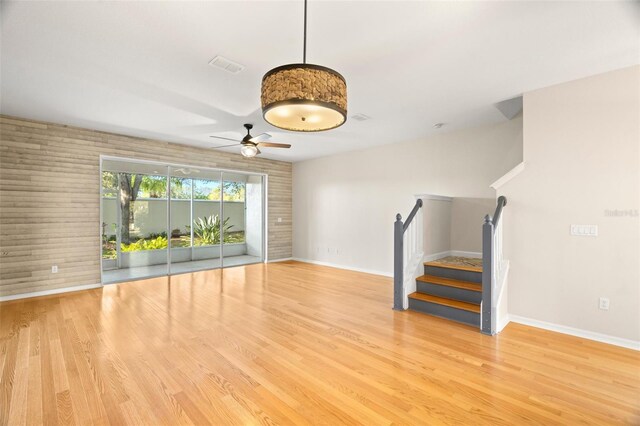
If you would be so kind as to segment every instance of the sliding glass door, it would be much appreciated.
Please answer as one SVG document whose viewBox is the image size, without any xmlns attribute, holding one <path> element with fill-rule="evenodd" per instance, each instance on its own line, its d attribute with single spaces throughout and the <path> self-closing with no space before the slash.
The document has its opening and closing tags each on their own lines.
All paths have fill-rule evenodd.
<svg viewBox="0 0 640 426">
<path fill-rule="evenodd" d="M 219 223 L 221 215 L 221 171 L 196 168 L 170 167 L 171 180 L 175 182 L 171 203 L 172 242 L 171 255 L 171 273 L 181 273 L 222 267 L 220 244 L 221 228 Z M 178 199 L 179 192 L 183 194 L 182 198 Z M 184 186 L 179 187 L 178 181 Z"/>
<path fill-rule="evenodd" d="M 102 260 L 103 282 L 107 283 L 208 269 L 262 262 L 264 258 L 264 176 L 196 167 L 174 166 L 109 158 L 102 161 L 101 209 L 102 227 Z"/>
<path fill-rule="evenodd" d="M 170 167 L 170 191 L 171 195 L 169 220 L 170 224 L 170 251 L 169 256 L 173 272 L 181 271 L 181 266 L 188 266 L 193 258 L 193 240 L 192 211 L 192 202 L 194 186 L 194 180 L 186 169 Z"/>
<path fill-rule="evenodd" d="M 168 203 L 167 196 L 167 166 L 110 161 L 104 161 L 102 176 L 102 213 L 102 269 L 109 277 L 109 281 L 120 281 L 160 275 L 166 273 L 168 263 L 167 254 L 166 224 Z"/>
</svg>

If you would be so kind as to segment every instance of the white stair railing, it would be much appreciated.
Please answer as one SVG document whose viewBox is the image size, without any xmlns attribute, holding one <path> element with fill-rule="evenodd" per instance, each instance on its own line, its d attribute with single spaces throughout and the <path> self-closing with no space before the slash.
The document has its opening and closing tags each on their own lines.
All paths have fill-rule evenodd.
<svg viewBox="0 0 640 426">
<path fill-rule="evenodd" d="M 482 284 L 481 321 L 481 329 L 482 333 L 492 335 L 496 334 L 497 320 L 497 311 L 498 299 L 501 293 L 507 268 L 503 255 L 503 237 L 502 214 L 503 208 L 506 204 L 507 200 L 503 195 L 498 198 L 495 214 L 492 218 L 487 214 L 483 228 L 483 261 Z"/>
<path fill-rule="evenodd" d="M 405 244 L 406 252 L 404 258 L 403 277 L 404 281 L 403 288 L 403 308 L 408 309 L 408 295 L 416 291 L 416 283 L 415 278 L 417 277 L 416 272 L 421 266 L 424 254 L 422 232 L 423 224 L 422 209 L 419 209 L 415 219 L 407 228 L 405 235 Z"/>
</svg>

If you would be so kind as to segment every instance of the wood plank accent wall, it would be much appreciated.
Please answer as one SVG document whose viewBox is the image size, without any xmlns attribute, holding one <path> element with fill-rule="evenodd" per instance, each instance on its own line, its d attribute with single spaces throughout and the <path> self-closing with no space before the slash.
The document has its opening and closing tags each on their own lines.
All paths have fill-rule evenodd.
<svg viewBox="0 0 640 426">
<path fill-rule="evenodd" d="M 100 178 L 99 173 L 100 155 L 256 172 L 268 174 L 268 260 L 292 257 L 292 163 L 259 158 L 247 159 L 240 155 L 182 145 L 0 115 L 0 297 L 9 295 L 100 283 Z M 51 274 L 51 265 L 59 265 L 58 274 Z"/>
</svg>

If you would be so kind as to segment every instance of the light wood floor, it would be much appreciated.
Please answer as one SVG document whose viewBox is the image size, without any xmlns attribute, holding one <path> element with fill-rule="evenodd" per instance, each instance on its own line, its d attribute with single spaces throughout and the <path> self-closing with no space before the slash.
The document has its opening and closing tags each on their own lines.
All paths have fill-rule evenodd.
<svg viewBox="0 0 640 426">
<path fill-rule="evenodd" d="M 108 286 L 100 289 L 0 304 L 0 364 L 3 368 L 0 386 L 0 424 L 219 424 L 493 424 L 577 424 L 640 423 L 640 353 L 511 323 L 498 337 L 486 337 L 473 328 L 417 313 L 392 311 L 392 284 L 389 278 L 291 262 L 212 271 Z"/>
</svg>

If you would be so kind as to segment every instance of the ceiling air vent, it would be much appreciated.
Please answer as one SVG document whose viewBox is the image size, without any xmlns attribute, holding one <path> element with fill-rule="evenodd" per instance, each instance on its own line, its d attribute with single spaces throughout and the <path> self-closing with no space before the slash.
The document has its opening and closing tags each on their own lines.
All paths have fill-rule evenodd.
<svg viewBox="0 0 640 426">
<path fill-rule="evenodd" d="M 352 119 L 358 121 L 365 121 L 371 119 L 371 117 L 364 114 L 358 113 L 351 116 Z"/>
<path fill-rule="evenodd" d="M 226 71 L 233 74 L 236 74 L 240 72 L 245 68 L 243 65 L 239 64 L 219 55 L 212 59 L 208 64 L 212 66 Z"/>
</svg>

